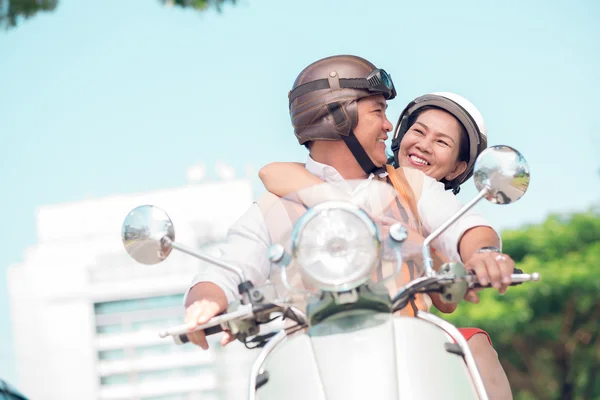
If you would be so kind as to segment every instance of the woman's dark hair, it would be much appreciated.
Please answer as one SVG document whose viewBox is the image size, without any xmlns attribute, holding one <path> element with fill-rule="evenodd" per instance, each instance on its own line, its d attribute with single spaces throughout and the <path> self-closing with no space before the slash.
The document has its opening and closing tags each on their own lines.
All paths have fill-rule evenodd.
<svg viewBox="0 0 600 400">
<path fill-rule="evenodd" d="M 453 116 L 459 124 L 460 128 L 460 134 L 459 153 L 456 161 L 463 161 L 467 163 L 469 162 L 470 152 L 470 141 L 465 127 L 456 117 L 443 108 L 428 105 L 421 108 L 412 113 L 408 119 L 407 124 L 408 129 L 413 126 L 417 119 L 423 112 L 434 109 L 446 112 Z M 459 192 L 460 182 L 448 181 L 444 178 L 440 182 L 444 183 L 446 190 L 452 189 L 455 195 Z M 394 165 L 394 167 L 399 167 L 394 164 L 394 155 L 388 159 L 388 163 Z"/>
</svg>

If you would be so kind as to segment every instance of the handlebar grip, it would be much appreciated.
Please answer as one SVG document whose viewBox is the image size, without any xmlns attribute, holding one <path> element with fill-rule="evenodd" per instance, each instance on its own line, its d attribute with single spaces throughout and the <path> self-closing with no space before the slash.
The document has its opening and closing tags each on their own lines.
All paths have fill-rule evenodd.
<svg viewBox="0 0 600 400">
<path fill-rule="evenodd" d="M 207 336 L 215 334 L 223 331 L 221 325 L 218 325 L 204 329 L 205 336 Z M 188 338 L 187 334 L 179 334 L 181 335 L 173 336 L 174 340 L 177 345 L 181 345 L 189 342 L 189 338 Z"/>
<path fill-rule="evenodd" d="M 513 274 L 523 274 L 523 271 L 521 269 L 515 268 L 513 270 Z M 510 282 L 512 283 L 508 286 L 514 286 L 522 284 L 524 282 Z"/>
<path fill-rule="evenodd" d="M 523 274 L 523 270 L 516 268 L 513 269 L 513 274 Z M 510 282 L 512 283 L 508 286 L 513 286 L 520 285 L 524 282 Z"/>
<path fill-rule="evenodd" d="M 473 288 L 490 288 L 492 287 L 491 284 L 490 284 L 483 286 L 478 283 L 473 284 Z M 515 268 L 513 270 L 513 274 L 523 274 L 523 272 L 521 269 Z M 513 286 L 520 285 L 524 282 L 510 282 L 512 283 L 508 286 Z M 475 274 L 474 271 L 470 271 L 471 274 Z"/>
</svg>

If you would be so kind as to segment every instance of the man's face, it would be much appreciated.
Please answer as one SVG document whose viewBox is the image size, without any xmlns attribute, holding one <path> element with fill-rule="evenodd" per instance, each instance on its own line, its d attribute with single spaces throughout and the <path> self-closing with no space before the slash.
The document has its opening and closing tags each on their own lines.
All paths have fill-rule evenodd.
<svg viewBox="0 0 600 400">
<path fill-rule="evenodd" d="M 384 166 L 387 160 L 385 140 L 388 138 L 388 134 L 393 128 L 392 124 L 387 118 L 386 114 L 387 104 L 383 95 L 377 95 L 364 98 L 357 102 L 358 116 L 358 123 L 354 130 L 355 135 L 363 148 L 374 164 L 378 167 Z"/>
</svg>

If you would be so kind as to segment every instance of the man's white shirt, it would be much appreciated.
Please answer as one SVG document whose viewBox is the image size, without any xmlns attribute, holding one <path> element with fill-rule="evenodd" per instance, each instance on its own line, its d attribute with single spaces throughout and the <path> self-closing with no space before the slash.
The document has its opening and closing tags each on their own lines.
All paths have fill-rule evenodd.
<svg viewBox="0 0 600 400">
<path fill-rule="evenodd" d="M 244 270 L 247 279 L 257 285 L 263 283 L 269 276 L 271 265 L 267 255 L 272 240 L 266 221 L 259 206 L 256 202 L 229 228 L 226 242 L 220 247 L 217 257 L 222 261 L 235 265 Z M 427 235 L 445 222 L 463 206 L 451 192 L 445 190 L 444 185 L 416 170 L 422 177 L 422 190 L 417 205 L 420 220 Z M 452 261 L 459 261 L 458 244 L 463 234 L 468 230 L 477 226 L 491 226 L 482 216 L 470 210 L 453 224 L 432 243 L 434 247 Z M 223 289 L 230 303 L 239 297 L 237 287 L 240 282 L 237 274 L 216 266 L 205 264 L 202 270 L 195 276 L 190 288 L 201 282 L 212 282 Z M 335 182 L 336 186 L 343 184 L 344 179 L 335 168 L 315 161 L 308 155 L 305 168 L 312 174 L 326 182 Z M 352 186 L 348 184 L 348 191 L 353 190 Z M 371 174 L 368 179 L 369 182 L 375 175 Z"/>
</svg>

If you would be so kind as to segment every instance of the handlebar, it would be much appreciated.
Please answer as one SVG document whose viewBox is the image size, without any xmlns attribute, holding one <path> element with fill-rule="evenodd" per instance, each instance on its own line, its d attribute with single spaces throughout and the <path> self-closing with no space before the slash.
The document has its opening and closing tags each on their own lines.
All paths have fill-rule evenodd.
<svg viewBox="0 0 600 400">
<path fill-rule="evenodd" d="M 393 310 L 396 311 L 405 307 L 410 299 L 416 294 L 422 292 L 439 292 L 444 287 L 448 287 L 461 282 L 466 282 L 469 288 L 492 288 L 490 284 L 483 286 L 478 283 L 478 278 L 473 272 L 469 272 L 466 276 L 447 276 L 441 275 L 429 277 L 425 276 L 414 280 L 404 287 L 393 297 L 392 302 Z M 515 268 L 511 277 L 511 286 L 519 285 L 524 282 L 541 280 L 540 274 L 536 272 L 529 274 L 522 273 L 522 270 Z"/>
<path fill-rule="evenodd" d="M 235 321 L 241 321 L 251 319 L 255 319 L 258 324 L 269 322 L 273 319 L 265 320 L 265 315 L 269 315 L 272 312 L 286 310 L 283 315 L 300 323 L 305 323 L 305 317 L 303 313 L 293 307 L 284 306 L 283 304 L 271 303 L 267 303 L 258 305 L 248 304 L 241 305 L 236 310 L 225 314 L 221 314 L 214 317 L 208 322 L 195 328 L 192 332 L 187 325 L 180 325 L 166 330 L 160 333 L 160 337 L 164 338 L 171 335 L 176 345 L 181 345 L 189 342 L 188 333 L 204 330 L 205 336 L 212 335 L 233 328 L 229 325 Z"/>
<path fill-rule="evenodd" d="M 223 331 L 223 325 L 229 321 L 234 320 L 240 320 L 250 318 L 254 315 L 252 307 L 252 304 L 246 304 L 240 306 L 238 309 L 229 313 L 219 315 L 214 317 L 207 323 L 196 327 L 192 332 L 203 330 L 207 336 Z M 190 333 L 189 327 L 186 323 L 182 325 L 176 326 L 159 333 L 160 338 L 164 338 L 171 335 L 177 345 L 184 344 L 188 342 L 187 334 Z"/>
<path fill-rule="evenodd" d="M 511 284 L 508 286 L 514 286 L 519 285 L 525 282 L 534 281 L 540 281 L 540 273 L 525 274 L 522 270 L 515 268 L 513 274 L 511 274 Z M 463 280 L 468 281 L 470 288 L 492 288 L 491 283 L 484 286 L 478 283 L 476 275 L 471 272 L 470 274 L 463 278 Z"/>
<path fill-rule="evenodd" d="M 223 329 L 221 325 L 217 325 L 212 327 L 204 329 L 204 332 L 205 336 L 209 336 L 223 331 Z M 189 338 L 188 338 L 187 334 L 181 334 L 173 336 L 174 341 L 177 345 L 181 345 L 189 342 Z"/>
<path fill-rule="evenodd" d="M 259 317 L 265 313 L 269 313 L 278 309 L 288 309 L 288 307 L 278 304 L 267 303 L 267 304 L 254 305 L 250 303 L 241 305 L 234 311 L 213 317 L 208 323 L 201 325 L 190 331 L 187 324 L 176 326 L 160 333 L 161 338 L 172 336 L 174 341 L 178 346 L 189 342 L 188 334 L 195 331 L 204 330 L 205 336 L 209 336 L 230 329 L 228 322 L 236 320 L 244 320 L 257 317 L 259 321 L 265 322 Z M 469 288 L 491 288 L 490 284 L 483 286 L 479 284 L 477 277 L 472 271 L 465 276 L 448 276 L 422 277 L 413 281 L 402 289 L 392 300 L 392 304 L 395 310 L 402 308 L 405 302 L 412 296 L 419 292 L 424 292 L 439 291 L 441 287 L 450 285 L 460 282 L 466 282 Z M 523 274 L 521 270 L 515 268 L 511 277 L 511 286 L 518 285 L 528 281 L 540 281 L 540 273 Z"/>
</svg>

